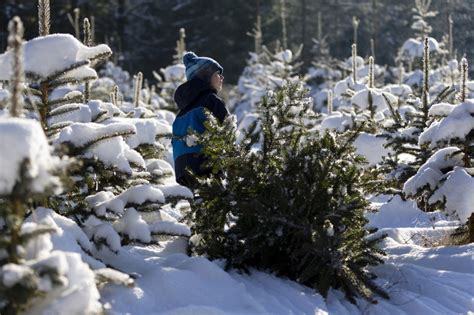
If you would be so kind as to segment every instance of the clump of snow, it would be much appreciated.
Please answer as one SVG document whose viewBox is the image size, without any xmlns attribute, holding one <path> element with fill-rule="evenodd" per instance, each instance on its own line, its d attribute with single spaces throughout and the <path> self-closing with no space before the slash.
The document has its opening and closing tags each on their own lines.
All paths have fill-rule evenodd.
<svg viewBox="0 0 474 315">
<path fill-rule="evenodd" d="M 413 93 L 412 89 L 409 85 L 405 84 L 388 84 L 382 88 L 383 91 L 388 92 L 397 97 L 405 100 L 406 99 Z"/>
<path fill-rule="evenodd" d="M 351 114 L 343 112 L 335 111 L 330 115 L 328 116 L 321 122 L 320 129 L 323 130 L 330 129 L 340 131 L 344 131 L 353 127 L 354 123 L 354 118 Z"/>
<path fill-rule="evenodd" d="M 171 65 L 165 68 L 161 71 L 163 74 L 166 81 L 185 81 L 186 77 L 185 76 L 185 68 L 184 64 L 177 64 L 175 65 Z"/>
<path fill-rule="evenodd" d="M 374 135 L 362 132 L 353 143 L 356 148 L 356 153 L 365 157 L 369 163 L 368 166 L 373 166 L 381 162 L 382 162 L 384 156 L 388 156 L 391 150 L 384 147 L 385 142 L 386 144 L 386 139 L 382 137 L 378 137 Z"/>
<path fill-rule="evenodd" d="M 413 38 L 409 38 L 411 39 L 406 40 L 402 46 L 400 50 L 400 54 L 409 58 L 412 59 L 423 56 L 424 44 L 423 42 Z M 445 51 L 441 49 L 440 45 L 437 40 L 431 37 L 428 37 L 428 45 L 430 53 L 436 52 L 437 53 L 444 53 Z"/>
<path fill-rule="evenodd" d="M 113 251 L 118 251 L 121 246 L 121 242 L 120 237 L 114 229 L 111 224 L 107 223 L 103 223 L 93 227 L 93 231 L 92 231 L 94 243 L 99 243 L 104 240 L 108 247 Z"/>
<path fill-rule="evenodd" d="M 419 140 L 419 144 L 429 143 L 432 148 L 436 147 L 439 142 L 448 142 L 454 139 L 464 140 L 467 135 L 474 129 L 474 100 L 466 100 L 468 101 L 455 106 L 451 111 L 448 116 L 439 121 L 433 123 L 421 133 Z"/>
<path fill-rule="evenodd" d="M 186 225 L 182 223 L 177 222 L 165 221 L 159 221 L 150 225 L 150 231 L 155 234 L 167 234 L 172 235 L 191 236 L 191 232 L 190 228 Z"/>
<path fill-rule="evenodd" d="M 101 312 L 102 306 L 99 300 L 100 295 L 95 283 L 95 274 L 81 259 L 80 254 L 72 253 L 53 251 L 47 259 L 38 261 L 32 264 L 32 268 L 52 267 L 60 272 L 60 278 L 63 279 L 63 284 L 58 286 L 53 287 L 49 278 L 43 278 L 39 288 L 46 290 L 47 294 L 34 302 L 25 314 L 96 314 Z"/>
<path fill-rule="evenodd" d="M 149 243 L 151 240 L 151 233 L 150 229 L 148 225 L 142 218 L 138 212 L 133 208 L 128 208 L 125 212 L 124 216 L 117 221 L 113 223 L 114 229 L 118 232 L 122 234 L 127 235 L 129 239 L 134 240 L 138 240 L 145 243 Z"/>
<path fill-rule="evenodd" d="M 393 95 L 391 93 L 385 92 L 379 89 L 371 88 L 367 88 L 369 89 L 364 89 L 357 92 L 352 96 L 351 101 L 352 104 L 362 109 L 369 109 L 369 92 L 372 98 L 372 105 L 375 111 L 381 111 L 387 108 L 388 106 L 383 94 L 387 97 L 391 104 L 397 104 L 397 98 Z"/>
<path fill-rule="evenodd" d="M 174 174 L 174 168 L 167 162 L 163 160 L 159 159 L 151 159 L 146 161 L 146 167 L 148 172 L 157 176 L 172 175 Z"/>
<path fill-rule="evenodd" d="M 126 190 L 117 196 L 115 196 L 110 192 L 100 192 L 94 195 L 86 197 L 86 200 L 92 208 L 94 208 L 96 214 L 103 217 L 108 209 L 116 213 L 122 213 L 127 205 L 130 204 L 140 205 L 146 202 L 155 202 L 164 203 L 165 199 L 163 192 L 159 189 L 150 185 L 137 185 Z"/>
<path fill-rule="evenodd" d="M 98 116 L 105 112 L 104 119 L 109 118 L 123 114 L 120 109 L 111 103 L 105 102 L 103 102 L 99 100 L 90 100 L 87 104 L 89 108 L 90 108 L 92 121 L 96 120 Z"/>
<path fill-rule="evenodd" d="M 161 119 L 167 121 L 171 126 L 176 116 L 173 112 L 167 110 L 163 110 L 162 109 L 155 111 L 155 115 L 156 114 L 158 119 Z"/>
<path fill-rule="evenodd" d="M 432 191 L 436 188 L 439 182 L 444 175 L 442 170 L 451 167 L 458 166 L 462 166 L 463 164 L 462 160 L 463 154 L 459 154 L 453 155 L 453 153 L 458 152 L 460 148 L 454 147 L 446 147 L 435 152 L 419 169 L 417 173 L 406 181 L 403 188 L 403 192 L 408 196 L 416 195 L 419 190 L 425 187 L 429 187 Z"/>
<path fill-rule="evenodd" d="M 80 148 L 88 145 L 98 139 L 110 136 L 125 134 L 136 134 L 136 128 L 132 124 L 122 123 L 115 123 L 107 125 L 103 125 L 94 123 L 77 123 L 69 126 L 62 131 L 57 141 L 61 143 L 66 142 L 70 142 L 76 147 Z"/>
<path fill-rule="evenodd" d="M 34 210 L 30 216 L 26 218 L 25 223 L 34 222 L 46 225 L 56 230 L 55 233 L 48 235 L 51 239 L 54 249 L 67 252 L 74 252 L 80 254 L 83 261 L 93 268 L 103 268 L 104 264 L 90 256 L 88 253 L 92 250 L 92 244 L 87 236 L 77 224 L 70 219 L 60 215 L 54 211 L 47 208 L 39 207 Z"/>
<path fill-rule="evenodd" d="M 72 100 L 79 97 L 82 98 L 82 93 L 71 86 L 62 86 L 52 90 L 48 95 L 48 99 L 51 101 L 56 100 L 61 100 L 63 101 L 68 100 Z"/>
<path fill-rule="evenodd" d="M 334 87 L 334 96 L 342 96 L 346 94 L 347 94 L 348 90 L 357 91 L 359 91 L 366 88 L 367 87 L 363 84 L 359 83 L 354 83 L 353 79 L 350 75 L 349 77 L 337 82 Z"/>
<path fill-rule="evenodd" d="M 446 180 L 439 189 L 437 189 L 427 202 L 432 203 L 445 201 L 445 210 L 456 214 L 462 223 L 467 222 L 468 219 L 474 211 L 474 179 L 472 175 L 468 174 L 464 168 L 460 167 L 455 167 L 453 171 L 449 172 L 446 176 Z"/>
<path fill-rule="evenodd" d="M 23 46 L 25 65 L 24 65 L 27 76 L 44 79 L 52 77 L 63 72 L 78 64 L 87 65 L 89 61 L 103 55 L 109 55 L 112 53 L 109 47 L 104 44 L 92 47 L 88 47 L 84 45 L 72 35 L 68 34 L 53 34 L 41 37 L 37 37 L 24 43 Z M 8 51 L 0 56 L 0 80 L 9 80 L 12 73 L 11 64 L 12 66 L 12 52 Z M 91 70 L 95 73 L 93 69 L 89 68 Z"/>
<path fill-rule="evenodd" d="M 12 287 L 23 279 L 29 277 L 33 275 L 33 270 L 27 266 L 10 263 L 7 263 L 1 267 L 0 272 L 0 277 L 2 285 L 8 288 Z"/>
<path fill-rule="evenodd" d="M 87 148 L 83 154 L 87 158 L 91 158 L 96 157 L 108 166 L 115 166 L 121 171 L 128 173 L 132 172 L 130 162 L 145 168 L 145 163 L 141 155 L 137 152 L 129 147 L 121 135 L 126 134 L 132 134 L 136 133 L 135 125 L 123 123 L 115 123 L 108 125 L 104 125 L 93 123 L 75 123 L 64 128 L 55 141 L 56 144 L 63 143 L 70 143 L 79 148 Z"/>
<path fill-rule="evenodd" d="M 188 188 L 184 186 L 177 184 L 168 184 L 166 185 L 159 185 L 157 186 L 163 193 L 165 197 L 171 196 L 176 197 L 193 198 L 193 194 L 191 190 Z"/>
<path fill-rule="evenodd" d="M 51 175 L 51 172 L 58 168 L 61 162 L 58 157 L 52 156 L 50 152 L 50 147 L 41 126 L 37 121 L 18 118 L 0 118 L 0 195 L 7 195 L 11 193 L 15 185 L 20 179 L 20 170 L 23 163 L 27 162 L 25 175 L 28 182 L 23 184 L 27 184 L 31 192 L 40 193 L 51 187 L 56 187 L 56 192 L 59 192 L 60 186 L 59 178 Z"/>
<path fill-rule="evenodd" d="M 153 118 L 112 118 L 104 122 L 106 124 L 127 123 L 135 125 L 136 133 L 126 137 L 126 141 L 129 146 L 133 149 L 137 147 L 141 144 L 154 144 L 157 136 L 162 135 L 166 135 L 171 134 L 171 127 L 167 121 L 160 120 Z"/>
<path fill-rule="evenodd" d="M 449 115 L 453 110 L 457 106 L 447 103 L 439 103 L 432 105 L 429 109 L 429 116 L 442 116 L 444 117 Z"/>
<path fill-rule="evenodd" d="M 39 258 L 43 258 L 48 257 L 53 247 L 49 233 L 39 233 L 36 237 L 28 238 L 28 240 L 23 244 L 25 257 L 27 260 Z M 25 237 L 28 235 L 33 235 L 38 232 L 45 228 L 51 228 L 53 231 L 58 232 L 58 228 L 48 223 L 50 222 L 43 222 L 39 223 L 33 222 L 24 222 L 21 227 L 21 235 Z"/>
<path fill-rule="evenodd" d="M 132 286 L 134 282 L 132 278 L 127 274 L 121 272 L 110 268 L 100 268 L 102 269 L 95 270 L 96 279 L 100 281 L 107 282 L 111 282 L 114 284 L 119 285 Z"/>
<path fill-rule="evenodd" d="M 289 63 L 291 62 L 293 58 L 293 54 L 291 50 L 287 49 L 286 49 L 274 55 L 274 58 L 278 59 L 278 60 L 283 62 L 285 63 Z"/>
<path fill-rule="evenodd" d="M 63 105 L 56 108 L 49 113 L 48 123 L 50 126 L 62 122 L 80 122 L 85 123 L 90 122 L 92 118 L 91 113 L 89 106 L 82 104 L 77 104 L 73 103 L 71 104 Z"/>
<path fill-rule="evenodd" d="M 96 71 L 92 68 L 88 66 L 81 66 L 61 74 L 55 80 L 55 82 L 81 82 L 85 80 L 93 80 L 97 79 L 97 75 Z"/>
</svg>

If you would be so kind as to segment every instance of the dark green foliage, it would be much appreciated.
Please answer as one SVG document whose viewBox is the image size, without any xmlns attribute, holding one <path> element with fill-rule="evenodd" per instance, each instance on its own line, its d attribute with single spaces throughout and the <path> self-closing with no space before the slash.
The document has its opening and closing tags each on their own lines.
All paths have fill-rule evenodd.
<svg viewBox="0 0 474 315">
<path fill-rule="evenodd" d="M 205 254 L 212 259 L 225 258 L 228 266 L 246 270 L 251 267 L 271 271 L 317 289 L 326 297 L 330 287 L 342 289 L 353 304 L 359 295 L 374 302 L 374 292 L 388 298 L 387 294 L 372 282 L 374 275 L 367 270 L 367 266 L 382 263 L 383 252 L 375 247 L 377 240 L 368 240 L 363 213 L 368 204 L 363 195 L 360 166 L 363 159 L 355 154 L 351 144 L 360 131 L 350 131 L 340 135 L 329 133 L 320 134 L 311 129 L 314 118 L 305 101 L 305 91 L 299 83 L 292 83 L 262 99 L 260 119 L 242 141 L 237 146 L 234 123 L 230 117 L 221 126 L 210 116 L 208 130 L 201 141 L 205 144 L 205 151 L 216 175 L 202 181 L 198 193 L 202 199 L 193 203 L 190 218 L 193 223 L 192 252 L 200 255 Z"/>
</svg>

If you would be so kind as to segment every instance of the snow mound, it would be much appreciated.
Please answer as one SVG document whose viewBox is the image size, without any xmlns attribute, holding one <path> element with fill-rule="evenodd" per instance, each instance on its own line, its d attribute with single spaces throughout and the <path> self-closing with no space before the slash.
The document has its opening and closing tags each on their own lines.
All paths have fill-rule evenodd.
<svg viewBox="0 0 474 315">
<path fill-rule="evenodd" d="M 413 92 L 410 86 L 406 84 L 388 84 L 382 88 L 383 91 L 388 92 L 399 98 L 405 99 L 409 97 L 409 95 L 413 93 Z"/>
<path fill-rule="evenodd" d="M 417 206 L 415 201 L 411 200 L 403 200 L 399 195 L 395 195 L 388 203 L 383 204 L 381 208 L 375 213 L 367 213 L 366 216 L 370 222 L 368 225 L 369 227 L 384 228 L 411 227 L 423 227 L 432 226 L 438 214 L 428 213 L 421 211 Z"/>
</svg>

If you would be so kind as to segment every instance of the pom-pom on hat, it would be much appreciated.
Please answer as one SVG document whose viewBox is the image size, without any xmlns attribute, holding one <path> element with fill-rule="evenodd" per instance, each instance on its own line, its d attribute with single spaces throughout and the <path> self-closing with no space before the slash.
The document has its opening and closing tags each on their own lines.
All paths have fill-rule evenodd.
<svg viewBox="0 0 474 315">
<path fill-rule="evenodd" d="M 187 52 L 183 57 L 183 62 L 186 69 L 185 73 L 188 81 L 195 77 L 200 77 L 204 79 L 211 79 L 209 78 L 203 78 L 202 76 L 212 75 L 213 72 L 218 71 L 222 74 L 223 72 L 223 68 L 218 62 L 211 58 L 207 57 L 199 57 L 193 52 Z"/>
</svg>

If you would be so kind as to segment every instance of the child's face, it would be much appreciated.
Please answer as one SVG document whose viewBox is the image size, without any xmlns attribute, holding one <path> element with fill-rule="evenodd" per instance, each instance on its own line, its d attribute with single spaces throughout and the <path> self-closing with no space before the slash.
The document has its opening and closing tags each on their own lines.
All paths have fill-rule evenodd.
<svg viewBox="0 0 474 315">
<path fill-rule="evenodd" d="M 218 72 L 216 72 L 212 75 L 211 80 L 211 87 L 218 91 L 220 91 L 222 88 L 224 78 L 225 77 Z"/>
</svg>

